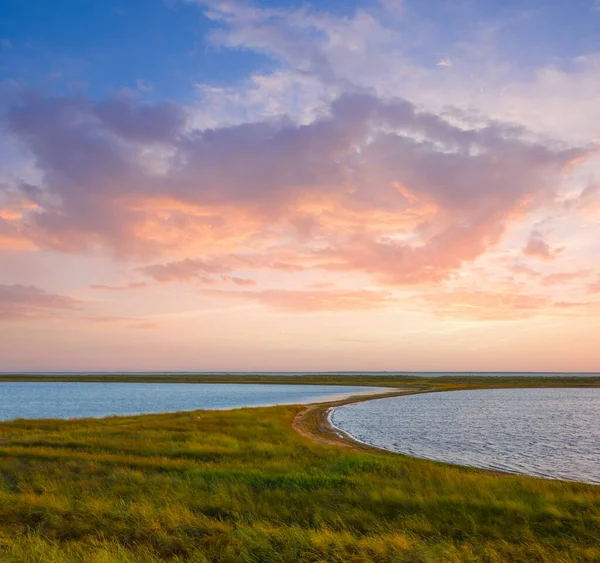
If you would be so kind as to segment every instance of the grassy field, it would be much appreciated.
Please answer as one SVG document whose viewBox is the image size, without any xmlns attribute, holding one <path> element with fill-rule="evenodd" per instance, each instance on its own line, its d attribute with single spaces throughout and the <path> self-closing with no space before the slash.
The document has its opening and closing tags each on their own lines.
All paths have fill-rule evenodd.
<svg viewBox="0 0 600 563">
<path fill-rule="evenodd" d="M 451 466 L 370 449 L 344 448 L 314 441 L 295 432 L 291 422 L 305 407 L 290 406 L 66 421 L 61 420 L 0 422 L 0 561 L 29 562 L 147 562 L 159 561 L 234 562 L 389 562 L 511 561 L 552 562 L 600 561 L 600 487 L 500 474 Z M 425 382 L 443 389 L 490 386 L 487 381 L 449 381 Z M 500 381 L 495 378 L 494 386 L 542 386 L 548 381 Z M 304 425 L 311 431 L 318 431 L 318 408 Z M 355 377 L 355 384 L 373 384 L 372 379 Z M 590 378 L 578 384 L 600 385 L 599 378 Z M 389 385 L 410 385 L 411 381 L 394 379 Z"/>
<path fill-rule="evenodd" d="M 465 375 L 438 377 L 429 377 L 405 375 L 382 376 L 378 375 L 358 375 L 310 374 L 294 376 L 274 375 L 203 374 L 105 374 L 83 375 L 71 374 L 55 375 L 17 374 L 0 374 L 0 382 L 20 381 L 101 382 L 135 382 L 172 383 L 229 383 L 345 385 L 403 386 L 408 385 L 427 386 L 441 390 L 476 388 L 511 387 L 562 387 L 575 386 L 579 387 L 600 386 L 600 375 L 574 376 L 473 376 Z"/>
</svg>

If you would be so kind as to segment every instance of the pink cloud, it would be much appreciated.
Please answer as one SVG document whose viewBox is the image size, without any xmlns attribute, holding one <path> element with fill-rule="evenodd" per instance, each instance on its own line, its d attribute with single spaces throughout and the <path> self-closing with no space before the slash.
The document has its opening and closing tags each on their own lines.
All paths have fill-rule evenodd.
<svg viewBox="0 0 600 563">
<path fill-rule="evenodd" d="M 507 290 L 502 291 L 496 290 L 489 291 L 481 290 L 457 290 L 422 295 L 421 298 L 429 304 L 435 313 L 442 317 L 465 320 L 484 321 L 501 321 L 514 320 L 531 317 L 552 305 L 552 300 L 543 296 L 528 294 L 522 294 Z"/>
<path fill-rule="evenodd" d="M 131 290 L 142 289 L 148 287 L 148 284 L 145 282 L 131 282 L 124 285 L 113 285 L 115 286 L 107 285 L 91 285 L 90 288 L 92 289 L 108 291 L 116 291 L 118 292 Z"/>
<path fill-rule="evenodd" d="M 10 320 L 20 318 L 28 318 L 44 316 L 61 316 L 66 312 L 70 312 L 78 308 L 81 304 L 80 302 L 67 296 L 56 294 L 48 293 L 39 288 L 34 286 L 16 285 L 0 285 L 0 320 Z"/>
<path fill-rule="evenodd" d="M 600 302 L 588 301 L 584 302 L 580 301 L 558 300 L 546 295 L 524 292 L 520 285 L 512 283 L 507 283 L 502 285 L 485 289 L 463 289 L 447 290 L 434 293 L 425 293 L 420 295 L 420 299 L 426 303 L 436 315 L 442 318 L 473 321 L 507 321 L 525 319 L 544 314 L 553 316 L 576 315 L 588 316 L 590 311 L 600 309 Z"/>
<path fill-rule="evenodd" d="M 544 260 L 553 260 L 563 250 L 562 248 L 556 249 L 551 249 L 550 245 L 545 240 L 542 234 L 539 231 L 533 230 L 523 250 L 524 255 Z"/>
<path fill-rule="evenodd" d="M 15 285 L 0 285 L 0 321 L 39 320 L 46 321 L 50 319 L 78 323 L 105 324 L 121 324 L 130 328 L 148 329 L 159 327 L 158 323 L 151 319 L 133 317 L 92 314 L 86 311 L 86 303 L 63 295 L 49 293 L 35 286 Z"/>
<path fill-rule="evenodd" d="M 217 274 L 226 273 L 231 271 L 230 267 L 215 260 L 185 259 L 186 260 L 170 262 L 165 264 L 157 264 L 141 267 L 139 271 L 151 277 L 158 282 L 184 282 L 202 278 L 207 274 Z"/>
<path fill-rule="evenodd" d="M 36 205 L 21 194 L 10 189 L 8 185 L 0 183 L 0 250 L 31 250 L 36 248 L 35 244 L 27 238 L 26 234 L 22 232 L 22 221 L 25 213 L 37 209 Z"/>
<path fill-rule="evenodd" d="M 155 321 L 143 318 L 100 315 L 87 315 L 89 316 L 80 317 L 79 320 L 95 324 L 122 325 L 135 329 L 155 329 L 160 327 L 159 323 Z"/>
<path fill-rule="evenodd" d="M 18 233 L 39 246 L 70 252 L 106 247 L 122 257 L 140 258 L 181 255 L 186 259 L 141 267 L 142 272 L 158 281 L 189 281 L 212 274 L 233 274 L 238 265 L 221 264 L 218 256 L 254 252 L 270 258 L 270 267 L 293 271 L 306 268 L 363 271 L 390 285 L 442 280 L 501 241 L 507 224 L 551 201 L 564 169 L 587 154 L 584 149 L 564 149 L 524 140 L 527 131 L 510 124 L 490 122 L 481 127 L 466 129 L 437 114 L 419 111 L 406 100 L 385 101 L 370 95 L 343 95 L 332 103 L 327 114 L 304 126 L 281 119 L 199 131 L 186 128 L 185 110 L 171 104 L 151 105 L 134 101 L 111 100 L 98 103 L 82 98 L 49 98 L 30 94 L 8 109 L 6 117 L 10 133 L 30 150 L 43 177 L 41 186 L 20 186 L 21 196 L 31 204 L 16 224 Z M 539 236 L 528 243 L 527 253 L 539 256 L 552 255 Z M 285 260 L 278 255 L 283 242 L 288 252 Z"/>
<path fill-rule="evenodd" d="M 256 285 L 256 281 L 252 279 L 235 277 L 230 277 L 232 278 L 227 278 L 235 284 L 239 286 L 252 286 Z"/>
<path fill-rule="evenodd" d="M 507 268 L 515 274 L 520 275 L 524 275 L 528 277 L 538 277 L 542 274 L 529 266 L 516 261 Z"/>
<path fill-rule="evenodd" d="M 588 292 L 591 293 L 600 293 L 600 275 L 595 281 L 588 285 Z"/>
<path fill-rule="evenodd" d="M 573 272 L 566 272 L 550 274 L 545 276 L 541 279 L 541 284 L 545 286 L 551 286 L 564 284 L 576 280 L 588 277 L 593 273 L 589 270 L 580 270 Z"/>
</svg>

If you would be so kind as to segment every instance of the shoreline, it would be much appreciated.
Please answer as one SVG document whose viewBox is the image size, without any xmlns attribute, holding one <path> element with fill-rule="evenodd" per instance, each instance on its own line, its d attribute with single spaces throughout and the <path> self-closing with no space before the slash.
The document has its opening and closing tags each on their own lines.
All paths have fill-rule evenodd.
<svg viewBox="0 0 600 563">
<path fill-rule="evenodd" d="M 387 389 L 382 389 L 381 393 L 372 393 L 368 395 L 355 394 L 349 397 L 333 402 L 308 404 L 301 411 L 297 413 L 292 421 L 292 428 L 301 435 L 315 442 L 345 448 L 364 450 L 368 449 L 376 452 L 393 453 L 360 441 L 333 425 L 329 419 L 329 414 L 334 408 L 344 405 L 376 399 L 404 396 L 437 391 L 437 389 L 423 386 L 419 388 L 411 387 Z"/>
<path fill-rule="evenodd" d="M 17 417 L 6 419 L 0 418 L 0 424 L 14 422 L 15 420 L 32 421 L 65 420 L 73 421 L 91 419 L 124 418 L 154 415 L 165 415 L 179 413 L 192 413 L 202 411 L 234 411 L 240 409 L 269 408 L 289 406 L 306 406 L 328 404 L 351 403 L 353 398 L 372 398 L 389 394 L 389 388 L 385 387 L 365 386 L 354 386 L 358 387 L 372 387 L 365 390 L 351 390 L 330 395 L 325 395 L 320 398 L 308 399 L 304 402 L 275 402 L 266 404 L 246 405 L 209 408 L 203 407 L 179 410 L 132 412 L 112 414 L 77 416 L 68 417 L 54 416 L 39 418 Z M 295 384 L 299 387 L 324 387 L 310 384 Z M 279 385 L 272 384 L 253 383 L 247 385 L 260 386 Z M 232 385 L 228 383 L 206 383 L 203 385 Z M 51 383 L 65 383 L 63 382 L 47 382 Z M 106 382 L 99 382 L 105 385 Z M 123 382 L 127 384 L 132 382 Z"/>
<path fill-rule="evenodd" d="M 463 469 L 474 470 L 496 475 L 525 477 L 529 478 L 569 483 L 575 483 L 596 486 L 600 486 L 600 482 L 585 481 L 505 470 L 466 464 L 455 463 L 427 457 L 413 455 L 405 452 L 400 452 L 372 445 L 357 438 L 335 425 L 331 419 L 334 409 L 346 405 L 371 400 L 376 397 L 357 396 L 356 400 L 343 400 L 327 405 L 307 405 L 307 408 L 297 414 L 292 423 L 292 427 L 300 434 L 316 442 L 339 447 L 361 451 L 366 450 L 383 454 L 390 454 L 404 456 L 416 459 Z M 455 389 L 437 389 L 433 388 L 414 391 L 409 388 L 408 393 L 401 389 L 396 392 L 376 395 L 377 399 L 397 397 L 426 393 L 435 393 L 460 391 Z M 312 418 L 313 425 L 306 422 Z"/>
<path fill-rule="evenodd" d="M 91 560 L 157 563 L 168 560 L 229 561 L 381 561 L 479 561 L 485 555 L 492 561 L 600 561 L 600 548 L 596 543 L 600 520 L 600 487 L 583 483 L 535 479 L 426 460 L 353 443 L 327 431 L 327 414 L 335 405 L 436 390 L 434 386 L 414 388 L 399 384 L 376 395 L 357 395 L 324 403 L 262 408 L 66 421 L 18 421 L 0 425 L 0 469 L 4 479 L 0 508 L 0 550 L 9 560 L 72 563 Z"/>
</svg>

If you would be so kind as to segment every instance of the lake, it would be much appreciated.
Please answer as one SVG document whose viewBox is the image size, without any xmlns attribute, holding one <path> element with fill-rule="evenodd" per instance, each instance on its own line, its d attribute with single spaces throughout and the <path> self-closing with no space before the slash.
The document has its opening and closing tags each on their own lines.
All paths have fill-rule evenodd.
<svg viewBox="0 0 600 563">
<path fill-rule="evenodd" d="M 444 392 L 372 400 L 338 407 L 331 411 L 330 420 L 334 426 L 361 441 L 380 448 L 423 458 L 493 470 L 533 475 L 540 477 L 581 481 L 600 484 L 600 389 L 545 389 L 502 389 Z"/>
<path fill-rule="evenodd" d="M 39 419 L 46 418 L 74 418 L 159 413 L 205 409 L 212 410 L 244 407 L 321 402 L 358 394 L 383 392 L 381 388 L 357 386 L 312 385 L 242 384 L 190 384 L 168 383 L 111 383 L 45 382 L 0 382 L 0 420 L 11 420 L 17 418 Z"/>
</svg>

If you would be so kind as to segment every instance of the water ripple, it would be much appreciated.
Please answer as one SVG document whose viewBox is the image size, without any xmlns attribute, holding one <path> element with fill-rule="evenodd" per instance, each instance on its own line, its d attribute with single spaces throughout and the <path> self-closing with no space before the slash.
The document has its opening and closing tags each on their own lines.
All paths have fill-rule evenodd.
<svg viewBox="0 0 600 563">
<path fill-rule="evenodd" d="M 571 480 L 600 484 L 600 389 L 502 389 L 433 393 L 373 400 L 338 407 L 332 411 L 331 420 L 335 426 L 361 441 L 381 448 L 418 457 L 500 471 L 526 474 L 547 478 Z"/>
<path fill-rule="evenodd" d="M 347 396 L 371 392 L 381 392 L 381 388 L 351 386 L 317 385 L 161 383 L 27 382 L 0 382 L 0 421 L 18 418 L 73 418 L 185 411 L 200 409 L 226 409 L 250 406 L 264 406 L 280 404 L 308 403 L 339 399 Z"/>
</svg>

